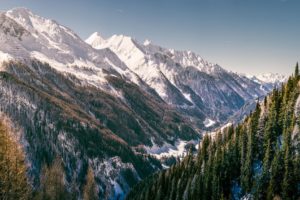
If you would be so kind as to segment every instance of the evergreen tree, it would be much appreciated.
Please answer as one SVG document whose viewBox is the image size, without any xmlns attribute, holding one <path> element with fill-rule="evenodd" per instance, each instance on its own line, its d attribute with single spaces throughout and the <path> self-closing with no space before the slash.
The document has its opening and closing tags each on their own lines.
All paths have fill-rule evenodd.
<svg viewBox="0 0 300 200">
<path fill-rule="evenodd" d="M 298 81 L 299 73 L 299 69 L 298 62 L 296 63 L 295 72 L 295 77 Z"/>
<path fill-rule="evenodd" d="M 143 199 L 142 196 L 137 195 L 149 190 L 150 198 L 155 199 L 158 195 L 160 199 L 201 199 L 205 200 L 224 199 L 233 199 L 240 198 L 246 193 L 252 196 L 253 194 L 253 199 L 285 199 L 290 200 L 299 199 L 300 195 L 299 185 L 300 181 L 300 165 L 299 146 L 297 139 L 299 130 L 294 126 L 299 125 L 298 111 L 295 112 L 295 102 L 299 96 L 298 79 L 299 76 L 298 67 L 296 67 L 295 76 L 291 77 L 286 84 L 282 85 L 281 90 L 275 88 L 270 96 L 266 97 L 262 105 L 257 104 L 256 109 L 240 124 L 235 127 L 230 127 L 218 133 L 213 137 L 205 136 L 200 144 L 195 163 L 191 153 L 180 163 L 165 172 L 168 176 L 157 176 L 150 180 L 146 185 L 142 184 L 134 189 L 129 195 L 128 199 L 137 199 L 136 195 Z M 237 188 L 242 187 L 244 193 L 232 193 L 233 187 L 233 183 Z M 165 187 L 165 193 L 161 190 Z"/>
<path fill-rule="evenodd" d="M 282 172 L 283 172 L 282 166 L 283 168 L 283 163 L 282 159 L 281 152 L 278 148 L 275 155 L 275 156 L 273 159 L 270 170 L 271 172 L 270 177 L 270 181 L 268 189 L 267 199 L 273 199 L 276 195 L 279 196 L 281 192 L 281 185 L 283 176 Z"/>
<path fill-rule="evenodd" d="M 290 196 L 294 191 L 290 190 L 293 188 L 291 186 L 293 178 L 292 175 L 293 175 L 292 164 L 290 148 L 288 147 L 287 146 L 285 150 L 284 161 L 284 176 L 282 186 L 282 191 L 283 199 L 287 199 L 285 200 L 291 199 Z"/>
</svg>

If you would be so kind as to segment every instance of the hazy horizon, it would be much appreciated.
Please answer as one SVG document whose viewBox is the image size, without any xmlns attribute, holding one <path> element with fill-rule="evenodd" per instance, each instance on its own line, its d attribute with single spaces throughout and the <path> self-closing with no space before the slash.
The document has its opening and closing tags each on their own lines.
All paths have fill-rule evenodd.
<svg viewBox="0 0 300 200">
<path fill-rule="evenodd" d="M 73 30 L 84 40 L 94 32 L 99 32 L 105 39 L 114 34 L 122 34 L 131 36 L 141 42 L 148 38 L 155 44 L 169 48 L 194 51 L 206 60 L 218 64 L 226 69 L 239 73 L 256 74 L 271 72 L 287 75 L 291 74 L 296 63 L 300 57 L 299 41 L 300 29 L 298 22 L 300 15 L 300 3 L 295 0 L 269 0 L 262 2 L 258 0 L 248 1 L 231 0 L 227 1 L 207 0 L 198 1 L 190 0 L 184 2 L 179 0 L 146 1 L 130 0 L 125 2 L 120 0 L 103 1 L 92 0 L 83 2 L 67 0 L 63 1 L 29 0 L 24 1 L 18 0 L 0 0 L 0 10 L 6 10 L 16 7 L 26 7 L 41 16 L 53 19 Z"/>
</svg>

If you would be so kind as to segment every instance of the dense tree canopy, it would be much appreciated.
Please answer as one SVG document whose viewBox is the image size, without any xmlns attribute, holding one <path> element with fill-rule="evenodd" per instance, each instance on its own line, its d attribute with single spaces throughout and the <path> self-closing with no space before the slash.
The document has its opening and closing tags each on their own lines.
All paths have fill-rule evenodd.
<svg viewBox="0 0 300 200">
<path fill-rule="evenodd" d="M 216 134 L 214 136 L 206 135 L 200 144 L 199 150 L 196 156 L 189 154 L 183 159 L 183 161 L 167 170 L 163 171 L 148 178 L 134 187 L 127 197 L 127 199 L 145 200 L 150 199 L 164 200 L 179 199 L 199 199 L 208 200 L 231 199 L 239 199 L 245 196 L 255 199 L 299 199 L 300 195 L 300 157 L 299 153 L 300 151 L 296 135 L 299 135 L 299 125 L 300 121 L 295 106 L 300 91 L 299 82 L 299 71 L 297 63 L 294 75 L 279 89 L 275 88 L 273 92 L 262 102 L 257 103 L 256 109 L 240 124 L 235 127 L 231 126 L 223 131 Z"/>
</svg>

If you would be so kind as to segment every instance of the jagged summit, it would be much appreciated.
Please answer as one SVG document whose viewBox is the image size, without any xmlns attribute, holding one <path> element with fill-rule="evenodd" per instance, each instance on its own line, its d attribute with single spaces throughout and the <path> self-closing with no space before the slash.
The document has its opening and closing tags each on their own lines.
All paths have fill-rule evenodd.
<svg viewBox="0 0 300 200">
<path fill-rule="evenodd" d="M 92 34 L 89 38 L 84 41 L 92 46 L 98 46 L 100 45 L 105 41 L 102 37 L 98 32 L 96 32 Z"/>
<path fill-rule="evenodd" d="M 128 36 L 120 35 L 114 35 L 109 38 L 98 43 L 91 40 L 92 35 L 87 42 L 96 49 L 109 48 L 134 72 L 144 81 L 150 86 L 167 102 L 173 105 L 183 107 L 196 105 L 200 110 L 207 109 L 211 109 L 209 113 L 213 113 L 217 110 L 221 110 L 229 113 L 236 109 L 246 101 L 264 95 L 272 88 L 272 84 L 265 85 L 264 81 L 258 82 L 242 75 L 228 71 L 217 64 L 209 62 L 196 53 L 191 51 L 182 51 L 165 48 L 147 41 L 142 43 Z M 223 117 L 213 114 L 211 117 L 217 121 Z M 232 98 L 239 101 L 240 105 L 232 104 Z M 228 106 L 232 108 L 228 110 L 223 110 Z"/>
<path fill-rule="evenodd" d="M 13 58 L 21 60 L 28 59 L 36 59 L 48 63 L 54 68 L 61 72 L 72 74 L 84 82 L 103 88 L 107 88 L 107 82 L 105 78 L 107 71 L 116 74 L 120 74 L 132 81 L 138 83 L 138 79 L 111 50 L 107 49 L 96 50 L 82 40 L 79 36 L 66 26 L 61 25 L 55 21 L 38 16 L 26 8 L 16 8 L 3 13 L 2 12 L 0 35 L 0 52 L 4 55 L 1 60 L 7 60 Z M 95 37 L 99 38 L 99 33 Z"/>
<path fill-rule="evenodd" d="M 221 121 L 241 107 L 245 101 L 264 95 L 270 88 L 260 87 L 264 83 L 259 83 L 234 73 L 229 72 L 218 65 L 205 60 L 199 55 L 191 51 L 180 51 L 159 46 L 149 42 L 143 44 L 129 36 L 121 35 L 114 35 L 106 39 L 96 32 L 84 41 L 70 29 L 52 20 L 41 17 L 25 8 L 16 8 L 3 13 L 0 34 L 0 44 L 1 60 L 16 59 L 36 59 L 50 64 L 54 68 L 63 73 L 73 74 L 83 82 L 105 89 L 109 92 L 113 91 L 106 78 L 107 74 L 120 76 L 138 85 L 147 85 L 154 89 L 165 102 L 182 109 L 197 109 L 196 117 L 209 115 L 215 121 Z"/>
<path fill-rule="evenodd" d="M 107 199 L 111 196 L 124 196 L 133 183 L 154 172 L 157 168 L 149 154 L 162 153 L 170 148 L 175 149 L 177 144 L 186 144 L 188 140 L 198 139 L 202 132 L 207 131 L 225 122 L 228 118 L 258 97 L 263 96 L 272 89 L 272 85 L 268 88 L 261 82 L 256 82 L 244 76 L 227 71 L 218 65 L 205 60 L 199 55 L 190 51 L 179 51 L 162 47 L 149 42 L 141 43 L 131 37 L 123 35 L 115 35 L 106 39 L 96 32 L 84 42 L 75 32 L 53 20 L 41 17 L 24 8 L 17 8 L 0 14 L 0 58 L 1 64 L 0 81 L 0 109 L 14 119 L 25 132 L 25 137 L 31 150 L 29 159 L 38 173 L 45 156 L 62 155 L 69 172 L 68 177 L 81 176 L 86 172 L 81 171 L 90 164 L 93 166 L 101 195 Z M 129 175 L 133 181 L 127 183 L 125 177 Z M 6 60 L 21 62 L 1 63 Z"/>
<path fill-rule="evenodd" d="M 277 73 L 273 73 L 269 72 L 270 73 L 260 74 L 256 76 L 259 80 L 260 80 L 264 82 L 270 83 L 274 83 L 278 82 L 281 83 L 286 81 L 287 80 L 287 76 Z"/>
</svg>

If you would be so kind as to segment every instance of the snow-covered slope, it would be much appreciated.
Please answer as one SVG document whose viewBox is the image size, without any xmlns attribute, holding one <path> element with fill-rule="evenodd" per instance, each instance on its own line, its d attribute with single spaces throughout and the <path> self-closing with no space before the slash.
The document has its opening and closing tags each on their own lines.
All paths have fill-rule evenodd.
<svg viewBox="0 0 300 200">
<path fill-rule="evenodd" d="M 1 61 L 11 58 L 22 60 L 30 59 L 34 58 L 48 63 L 57 70 L 64 73 L 72 74 L 84 82 L 94 85 L 103 89 L 109 88 L 105 79 L 106 72 L 119 74 L 127 78 L 136 83 L 139 83 L 138 77 L 128 69 L 124 63 L 112 52 L 108 49 L 95 50 L 88 45 L 70 29 L 59 24 L 56 21 L 47 19 L 34 14 L 29 10 L 25 8 L 16 8 L 0 14 L 0 43 Z"/>
<path fill-rule="evenodd" d="M 131 170 L 135 178 L 139 179 L 158 169 L 160 165 L 153 158 L 143 154 L 143 147 L 170 147 L 176 145 L 176 141 L 187 141 L 199 138 L 199 132 L 216 127 L 248 102 L 266 94 L 268 90 L 259 83 L 239 74 L 229 72 L 218 65 L 206 61 L 191 51 L 179 51 L 160 47 L 148 41 L 141 43 L 130 37 L 122 35 L 115 35 L 107 39 L 102 38 L 98 32 L 94 34 L 85 42 L 71 30 L 53 20 L 45 19 L 24 8 L 19 8 L 0 13 L 0 99 L 0 108 L 23 129 L 29 143 L 27 152 L 34 166 L 31 170 L 37 177 L 45 155 L 61 155 L 68 166 L 71 159 L 77 163 L 68 167 L 69 176 L 82 173 L 82 165 L 94 161 L 93 168 L 98 170 L 99 187 L 103 195 L 109 196 L 121 186 L 125 194 L 130 187 L 122 177 L 123 170 Z M 110 169 L 115 161 L 120 164 L 114 170 Z M 112 179 L 111 172 L 121 180 Z M 78 158 L 77 153 L 84 156 Z"/>
<path fill-rule="evenodd" d="M 287 77 L 281 74 L 275 73 L 264 73 L 266 74 L 252 75 L 244 75 L 248 78 L 260 84 L 269 84 L 278 86 L 282 83 L 283 83 L 287 81 Z"/>
<path fill-rule="evenodd" d="M 180 51 L 164 48 L 147 41 L 140 43 L 136 40 L 128 36 L 120 35 L 114 35 L 107 39 L 103 39 L 98 33 L 94 33 L 85 41 L 96 49 L 104 49 L 109 48 L 118 55 L 121 60 L 134 72 L 160 95 L 160 97 L 170 104 L 188 113 L 192 120 L 196 120 L 200 118 L 203 121 L 210 119 L 217 122 L 222 122 L 242 107 L 247 102 L 265 95 L 272 89 L 273 83 L 268 83 L 267 87 L 263 82 L 256 81 L 245 76 L 228 71 L 216 64 L 208 62 L 195 53 L 190 51 Z M 203 122 L 199 122 L 204 126 Z"/>
<path fill-rule="evenodd" d="M 257 79 L 266 83 L 282 83 L 286 81 L 287 79 L 287 77 L 281 74 L 275 73 L 264 73 L 266 74 L 261 74 L 256 76 Z"/>
<path fill-rule="evenodd" d="M 252 75 L 246 75 L 248 78 L 257 83 L 261 85 L 261 87 L 265 89 L 266 91 L 270 91 L 271 90 L 275 87 L 281 87 L 281 84 L 287 81 L 287 77 L 283 75 L 276 73 L 264 73 L 266 74 Z"/>
<path fill-rule="evenodd" d="M 36 15 L 23 7 L 0 13 L 0 110 L 14 122 L 16 127 L 20 127 L 24 138 L 23 144 L 26 154 L 26 158 L 30 163 L 29 173 L 36 187 L 38 187 L 39 174 L 45 162 L 50 163 L 54 156 L 60 156 L 65 166 L 66 178 L 68 183 L 74 181 L 78 186 L 77 194 L 79 195 L 86 167 L 90 164 L 94 171 L 98 186 L 100 199 L 123 199 L 126 192 L 139 180 L 161 168 L 160 162 L 147 154 L 142 147 L 153 145 L 151 141 L 159 146 L 166 143 L 172 145 L 178 140 L 185 140 L 198 139 L 200 135 L 195 131 L 194 126 L 188 119 L 163 101 L 154 90 L 149 87 L 140 77 L 126 66 L 112 50 L 105 48 L 98 50 L 93 48 L 82 40 L 71 30 L 52 20 L 46 19 Z"/>
</svg>

